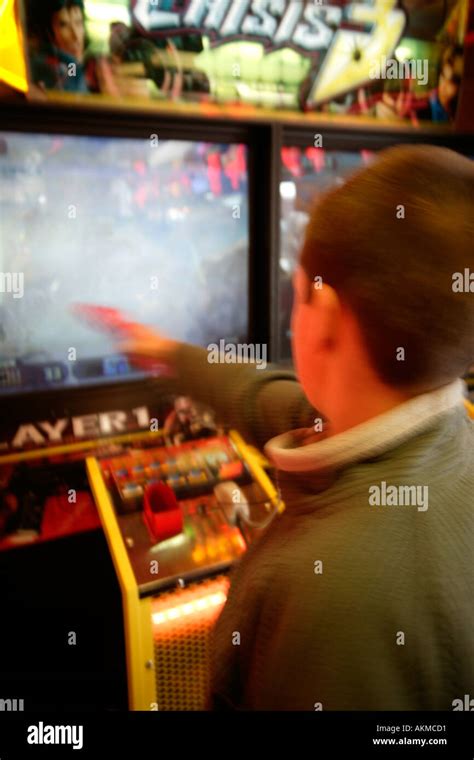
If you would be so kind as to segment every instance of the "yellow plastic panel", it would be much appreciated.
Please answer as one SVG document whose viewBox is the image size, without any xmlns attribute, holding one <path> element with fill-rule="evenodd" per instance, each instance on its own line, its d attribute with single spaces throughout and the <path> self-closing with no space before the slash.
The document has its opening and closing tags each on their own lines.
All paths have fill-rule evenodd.
<svg viewBox="0 0 474 760">
<path fill-rule="evenodd" d="M 21 26 L 19 8 L 14 0 L 0 0 L 0 80 L 12 87 L 23 92 L 28 91 L 28 83 L 23 42 L 23 35 Z"/>
</svg>

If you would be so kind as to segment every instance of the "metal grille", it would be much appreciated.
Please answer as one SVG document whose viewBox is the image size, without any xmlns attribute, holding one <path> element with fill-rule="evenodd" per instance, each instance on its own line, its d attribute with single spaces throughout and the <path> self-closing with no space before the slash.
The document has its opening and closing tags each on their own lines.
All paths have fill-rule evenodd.
<svg viewBox="0 0 474 760">
<path fill-rule="evenodd" d="M 171 710 L 180 711 L 205 709 L 210 666 L 210 633 L 226 599 L 230 580 L 226 576 L 222 575 L 192 585 L 187 588 L 175 590 L 161 595 L 152 601 L 152 616 L 155 660 L 156 690 L 158 710 Z"/>
</svg>

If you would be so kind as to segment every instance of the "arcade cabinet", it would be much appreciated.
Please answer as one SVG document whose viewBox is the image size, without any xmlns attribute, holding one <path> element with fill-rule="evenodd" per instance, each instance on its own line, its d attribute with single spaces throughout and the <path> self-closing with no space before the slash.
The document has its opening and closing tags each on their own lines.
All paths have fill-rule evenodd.
<svg viewBox="0 0 474 760">
<path fill-rule="evenodd" d="M 209 632 L 225 600 L 229 570 L 281 506 L 262 457 L 246 445 L 237 431 L 224 430 L 211 409 L 203 409 L 190 398 L 175 397 L 160 365 L 138 371 L 118 352 L 113 338 L 82 319 L 76 304 L 98 304 L 107 314 L 118 310 L 173 337 L 204 346 L 224 340 L 235 342 L 248 340 L 250 263 L 249 250 L 248 149 L 244 142 L 157 136 L 149 127 L 116 136 L 114 125 L 97 122 L 95 131 L 78 118 L 74 126 L 55 122 L 33 129 L 23 123 L 0 133 L 0 204 L 3 222 L 2 271 L 6 273 L 0 295 L 0 392 L 3 411 L 0 427 L 0 565 L 5 625 L 1 632 L 0 667 L 3 691 L 25 698 L 25 709 L 100 709 L 184 710 L 205 708 L 210 653 Z"/>
</svg>

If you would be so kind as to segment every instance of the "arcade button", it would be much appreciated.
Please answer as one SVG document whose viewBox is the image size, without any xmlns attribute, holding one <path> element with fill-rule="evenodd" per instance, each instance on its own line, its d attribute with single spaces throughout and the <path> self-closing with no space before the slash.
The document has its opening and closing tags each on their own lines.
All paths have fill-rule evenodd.
<svg viewBox="0 0 474 760">
<path fill-rule="evenodd" d="M 124 499 L 134 499 L 139 498 L 143 496 L 143 487 L 135 483 L 130 483 L 123 486 L 121 490 Z"/>
<path fill-rule="evenodd" d="M 239 460 L 234 460 L 236 461 L 227 462 L 221 465 L 219 469 L 219 478 L 222 480 L 232 480 L 242 475 L 244 471 L 243 463 Z"/>
<path fill-rule="evenodd" d="M 193 469 L 188 473 L 187 477 L 188 481 L 191 485 L 203 483 L 207 482 L 208 478 L 204 470 L 197 469 Z"/>
<path fill-rule="evenodd" d="M 174 489 L 182 487 L 186 485 L 186 478 L 179 474 L 172 474 L 166 481 L 169 486 Z"/>
<path fill-rule="evenodd" d="M 160 470 L 161 470 L 160 466 L 154 463 L 152 463 L 145 468 L 145 474 L 148 479 L 153 479 L 157 480 L 160 479 Z"/>
<path fill-rule="evenodd" d="M 219 467 L 219 464 L 223 461 L 221 456 L 222 452 L 214 452 L 213 454 L 208 454 L 204 457 L 205 461 L 210 468 L 214 470 L 214 469 Z M 227 462 L 227 457 L 223 460 Z"/>
</svg>

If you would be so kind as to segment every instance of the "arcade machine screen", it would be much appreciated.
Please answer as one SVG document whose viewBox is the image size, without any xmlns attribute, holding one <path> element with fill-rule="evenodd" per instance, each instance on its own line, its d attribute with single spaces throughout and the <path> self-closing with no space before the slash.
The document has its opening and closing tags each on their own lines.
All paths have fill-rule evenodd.
<svg viewBox="0 0 474 760">
<path fill-rule="evenodd" d="M 248 332 L 248 219 L 246 146 L 239 144 L 224 144 L 158 139 L 157 134 L 144 139 L 0 132 L 0 273 L 0 391 L 3 395 L 132 379 L 138 376 L 125 357 L 118 354 L 111 339 L 75 316 L 72 305 L 79 303 L 98 304 L 123 311 L 133 320 L 153 326 L 173 338 L 204 345 L 223 339 L 239 342 Z"/>
<path fill-rule="evenodd" d="M 283 147 L 281 158 L 282 163 L 280 189 L 281 212 L 280 229 L 279 284 L 278 300 L 279 304 L 278 346 L 279 360 L 284 363 L 291 361 L 291 337 L 290 324 L 293 294 L 292 280 L 302 243 L 311 208 L 317 197 L 332 187 L 342 184 L 349 175 L 369 162 L 373 154 L 366 150 L 356 152 L 329 150 L 315 148 Z"/>
</svg>

